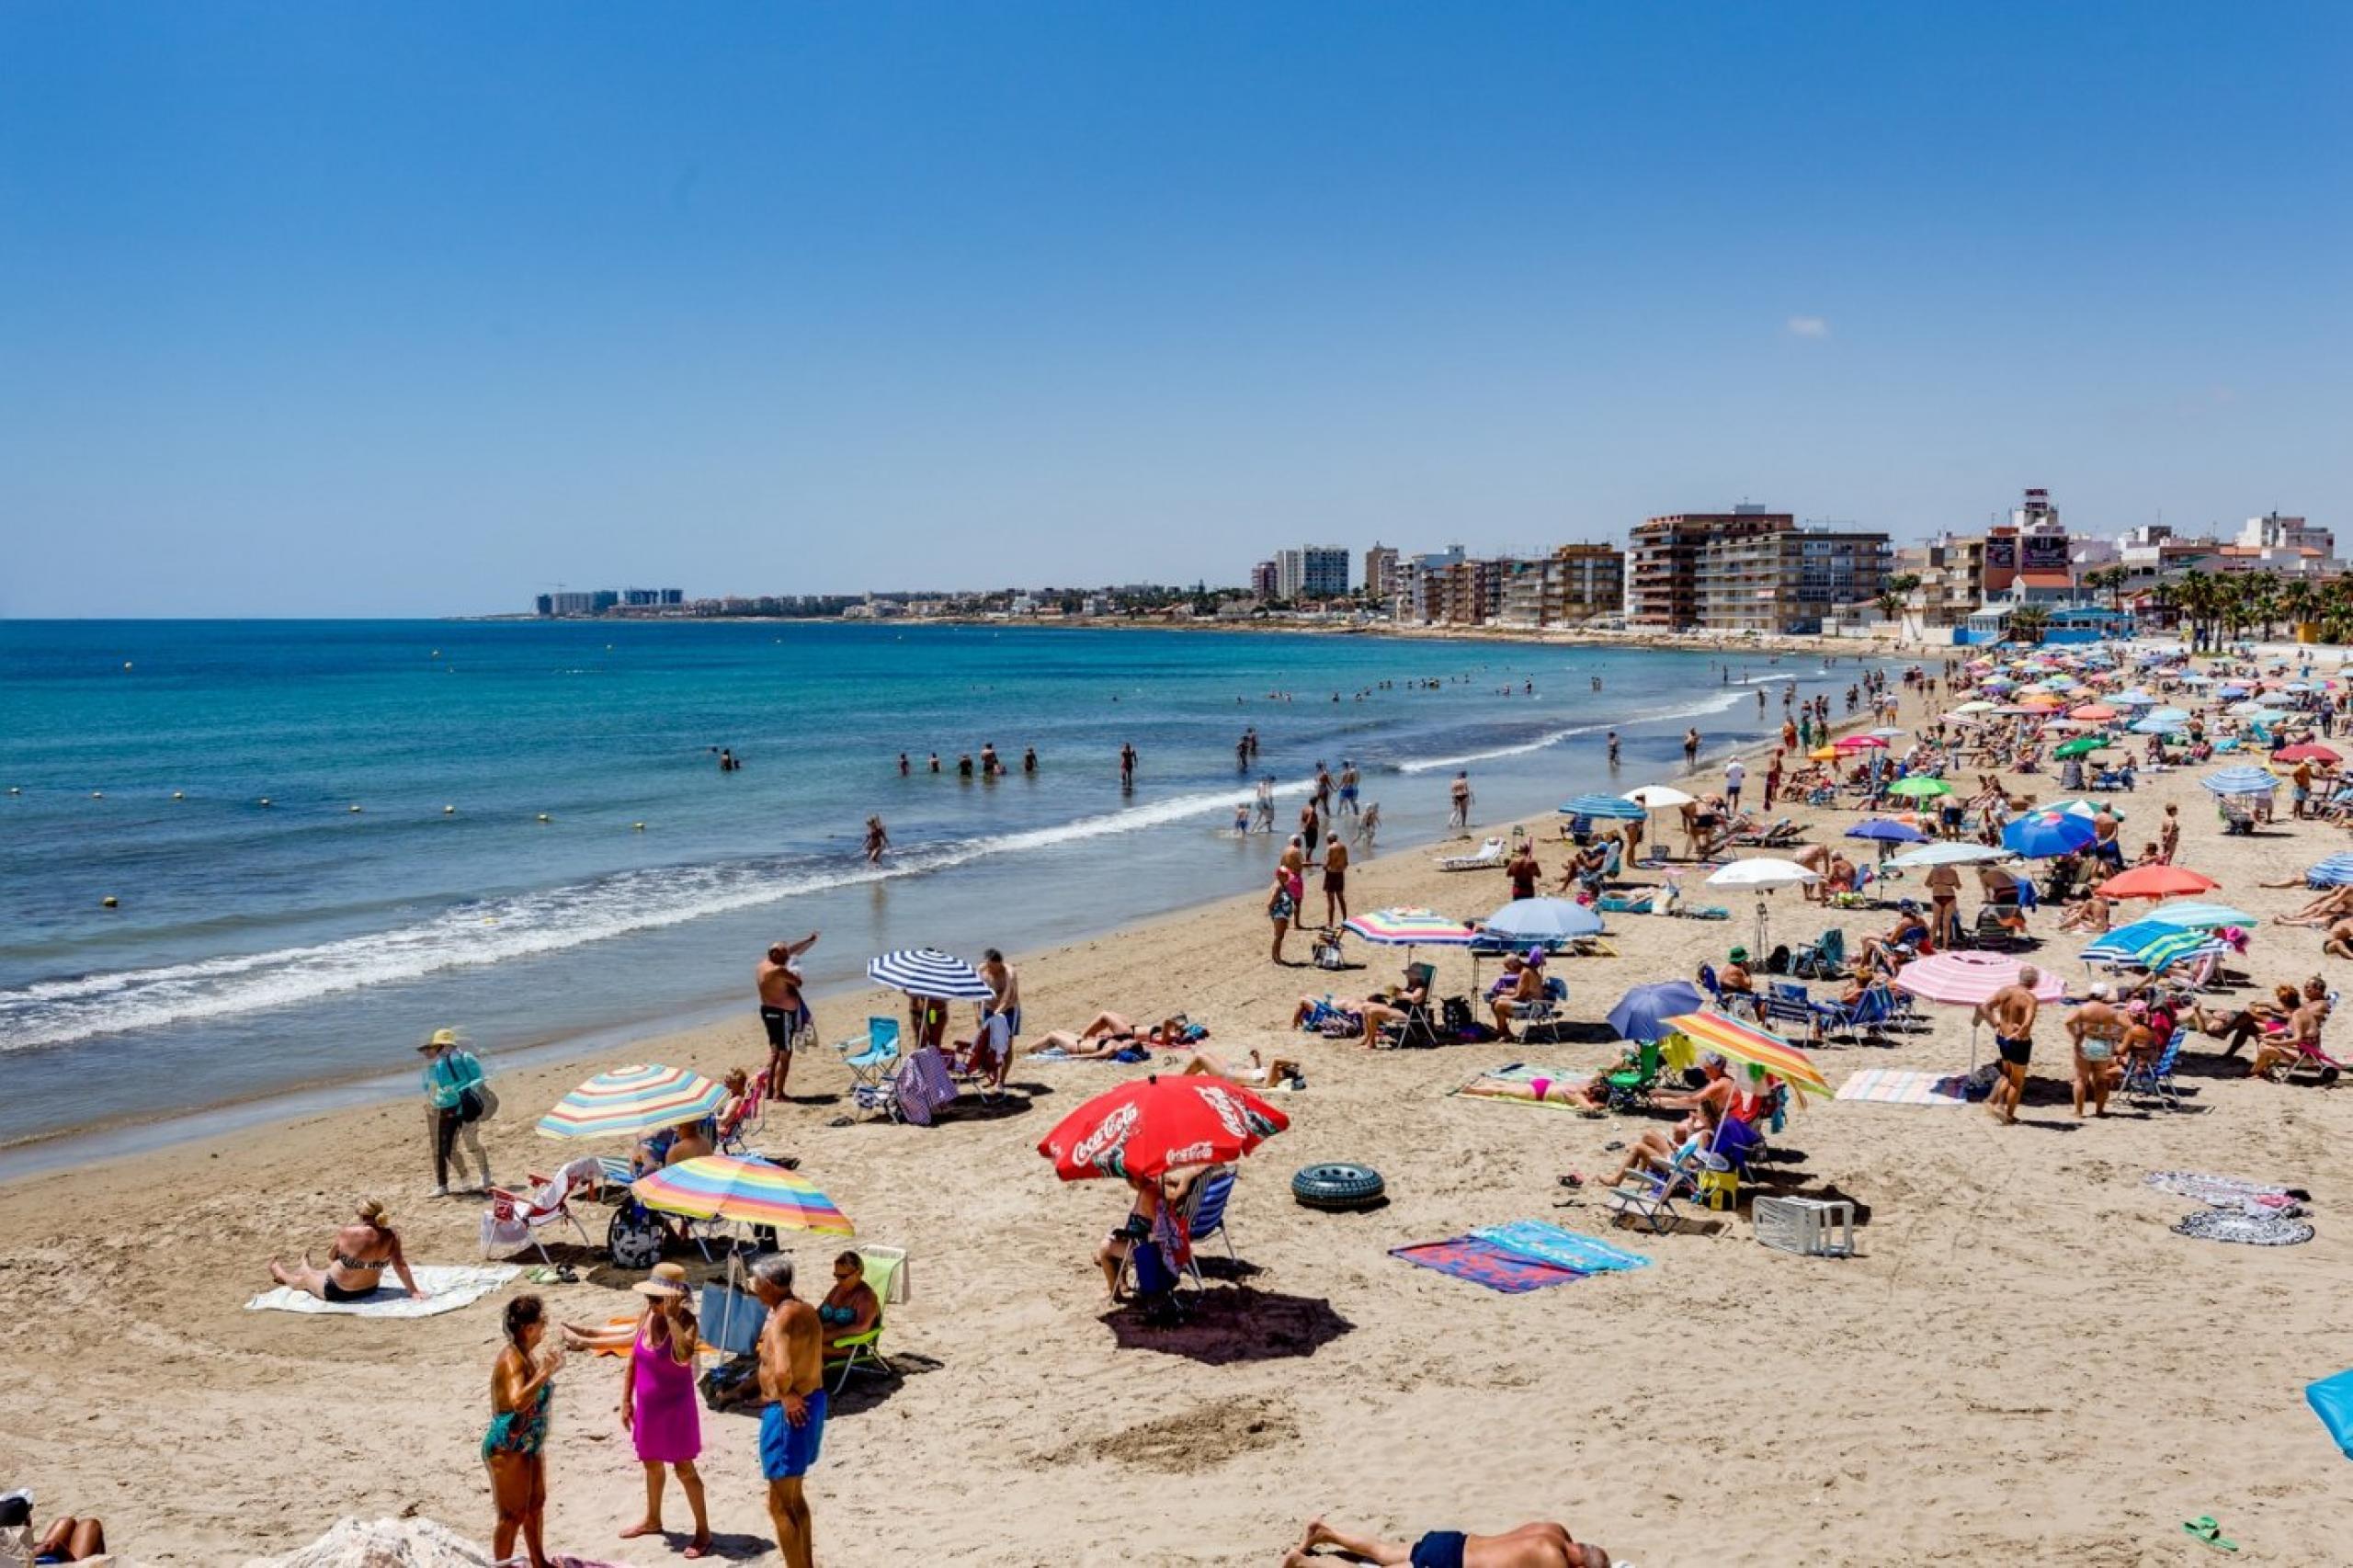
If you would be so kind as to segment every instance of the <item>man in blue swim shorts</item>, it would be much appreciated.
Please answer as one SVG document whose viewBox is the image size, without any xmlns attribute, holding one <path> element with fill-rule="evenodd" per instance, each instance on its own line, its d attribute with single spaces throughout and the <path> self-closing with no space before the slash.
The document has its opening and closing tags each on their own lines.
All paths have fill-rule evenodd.
<svg viewBox="0 0 2353 1568">
<path fill-rule="evenodd" d="M 826 1412 L 826 1398 L 822 1381 L 822 1341 L 818 1316 L 812 1305 L 793 1295 L 793 1263 L 788 1255 L 767 1253 L 751 1267 L 756 1294 L 770 1312 L 758 1339 L 759 1383 L 765 1403 L 760 1434 L 761 1468 L 768 1484 L 768 1506 L 779 1553 L 788 1568 L 813 1568 L 812 1514 L 802 1491 L 802 1478 L 819 1457 Z"/>
<path fill-rule="evenodd" d="M 1387 1568 L 1610 1568 L 1610 1555 L 1599 1546 L 1575 1541 L 1564 1526 L 1550 1522 L 1527 1523 L 1501 1535 L 1483 1536 L 1456 1531 L 1430 1531 L 1410 1545 L 1337 1529 L 1318 1517 L 1309 1523 L 1303 1541 L 1284 1559 L 1284 1568 L 1309 1568 L 1338 1560 L 1315 1552 L 1319 1546 L 1330 1546 Z"/>
</svg>

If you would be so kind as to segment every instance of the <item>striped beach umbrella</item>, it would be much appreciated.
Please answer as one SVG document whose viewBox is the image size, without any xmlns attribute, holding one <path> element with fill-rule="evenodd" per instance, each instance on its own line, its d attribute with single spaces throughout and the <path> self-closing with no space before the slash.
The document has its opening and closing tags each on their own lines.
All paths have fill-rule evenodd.
<svg viewBox="0 0 2353 1568">
<path fill-rule="evenodd" d="M 855 1227 L 838 1207 L 806 1177 L 765 1161 L 715 1153 L 686 1160 L 640 1177 L 631 1186 L 631 1193 L 648 1208 L 697 1219 L 720 1219 L 828 1234 L 853 1235 Z"/>
<path fill-rule="evenodd" d="M 1975 1005 L 1984 1002 L 2000 990 L 2019 981 L 2022 963 L 2013 956 L 1976 951 L 1950 951 L 1916 959 L 1902 966 L 1891 983 L 1893 987 L 1926 1000 L 1949 1005 Z M 2062 982 L 2045 972 L 2040 973 L 2033 993 L 2040 1001 L 2055 1002 L 2065 994 Z"/>
<path fill-rule="evenodd" d="M 2353 884 L 2353 853 L 2341 853 L 2328 857 L 2307 869 L 2306 878 L 2308 887 L 2322 888 Z"/>
<path fill-rule="evenodd" d="M 1561 814 L 1618 820 L 1637 820 L 1648 814 L 1642 805 L 1617 796 L 1597 793 L 1580 794 L 1557 809 Z"/>
<path fill-rule="evenodd" d="M 1705 1009 L 1665 1019 L 1666 1026 L 1689 1039 L 1703 1050 L 1716 1051 L 1730 1060 L 1754 1064 L 1789 1084 L 1795 1090 L 1830 1096 L 1831 1090 L 1825 1080 L 1802 1051 L 1775 1035 L 1712 1010 Z"/>
<path fill-rule="evenodd" d="M 987 1000 L 995 994 L 972 966 L 949 953 L 927 948 L 890 951 L 870 960 L 866 973 L 875 982 L 915 996 L 942 1000 Z"/>
<path fill-rule="evenodd" d="M 2085 948 L 2082 957 L 2087 961 L 2097 960 L 2135 964 L 2154 974 L 2177 962 L 2221 949 L 2222 946 L 2203 930 L 2188 930 L 2145 919 L 2114 930 Z"/>
<path fill-rule="evenodd" d="M 540 1135 L 555 1139 L 626 1136 L 700 1119 L 716 1112 L 727 1096 L 723 1085 L 691 1071 L 655 1064 L 631 1064 L 595 1076 L 566 1096 L 536 1124 Z"/>
<path fill-rule="evenodd" d="M 1421 945 L 1469 946 L 1477 935 L 1469 926 L 1452 920 L 1425 907 L 1395 907 L 1348 917 L 1345 928 L 1375 944 L 1411 947 Z"/>
<path fill-rule="evenodd" d="M 2280 780 L 2265 769 L 2249 765 L 2223 768 L 2201 778 L 2200 784 L 2210 791 L 2219 796 L 2268 795 L 2278 789 Z"/>
<path fill-rule="evenodd" d="M 2161 905 L 2149 913 L 2143 919 L 2177 928 L 2208 929 L 2219 926 L 2254 927 L 2257 923 L 2256 917 L 2244 911 L 2214 903 L 2186 901 L 2181 903 Z"/>
</svg>

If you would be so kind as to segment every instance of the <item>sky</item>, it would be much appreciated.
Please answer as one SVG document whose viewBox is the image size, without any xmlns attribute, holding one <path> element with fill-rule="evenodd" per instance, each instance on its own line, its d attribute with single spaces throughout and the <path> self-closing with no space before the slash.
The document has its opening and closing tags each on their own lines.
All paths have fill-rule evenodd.
<svg viewBox="0 0 2353 1568">
<path fill-rule="evenodd" d="M 2040 484 L 2078 530 L 2237 521 L 2277 506 L 2353 535 L 2353 8 L 2338 5 L 1324 4 L 337 5 L 11 0 L 0 9 L 0 615 L 417 615 L 517 611 L 546 588 L 676 585 L 692 596 L 1164 580 L 1237 583 L 1275 547 L 1307 542 L 1529 551 L 1742 500 L 1909 538 L 1981 525 Z"/>
</svg>

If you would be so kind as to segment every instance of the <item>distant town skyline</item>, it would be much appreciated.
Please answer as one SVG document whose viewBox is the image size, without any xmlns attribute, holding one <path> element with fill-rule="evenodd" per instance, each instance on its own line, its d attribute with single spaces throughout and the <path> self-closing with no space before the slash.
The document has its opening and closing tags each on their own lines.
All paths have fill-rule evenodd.
<svg viewBox="0 0 2353 1568">
<path fill-rule="evenodd" d="M 879 585 L 1239 581 L 1254 562 L 1306 542 L 1529 554 L 1745 500 L 1905 542 L 1984 527 L 2027 485 L 2049 485 L 2086 533 L 2163 522 L 2225 533 L 2271 509 L 2353 528 L 2353 390 L 2340 369 L 2353 313 L 2342 82 L 2353 67 L 2353 9 L 2298 3 L 2216 14 L 2198 6 L 1384 7 L 734 6 L 483 10 L 429 0 L 392 12 L 215 6 L 0 8 L 16 91 L 0 97 L 0 615 L 515 614 L 540 592 L 649 582 L 708 593 L 855 593 Z"/>
</svg>

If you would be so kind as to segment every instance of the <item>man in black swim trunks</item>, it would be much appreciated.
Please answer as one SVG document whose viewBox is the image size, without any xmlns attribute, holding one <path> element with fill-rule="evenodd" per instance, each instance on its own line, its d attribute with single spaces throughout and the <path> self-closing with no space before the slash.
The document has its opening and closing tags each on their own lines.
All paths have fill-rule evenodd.
<svg viewBox="0 0 2353 1568">
<path fill-rule="evenodd" d="M 1286 1556 L 1283 1568 L 1304 1568 L 1338 1560 L 1314 1552 L 1317 1546 L 1329 1546 L 1386 1568 L 1610 1568 L 1610 1554 L 1597 1545 L 1575 1541 L 1564 1526 L 1550 1522 L 1529 1523 L 1499 1535 L 1483 1536 L 1446 1530 L 1428 1532 L 1410 1545 L 1335 1528 L 1320 1517 L 1310 1522 L 1302 1543 Z"/>
<path fill-rule="evenodd" d="M 2015 1125 L 2032 1050 L 2032 1029 L 2040 1007 L 2034 990 L 2040 977 L 2034 965 L 2020 965 L 2016 981 L 1999 989 L 1975 1009 L 1975 1021 L 1991 1026 L 2000 1058 L 2000 1074 L 1988 1102 L 1989 1113 L 2005 1125 Z"/>
<path fill-rule="evenodd" d="M 782 1098 L 790 1066 L 790 1047 L 794 1035 L 813 1023 L 801 994 L 801 975 L 793 967 L 793 960 L 815 943 L 819 933 L 813 931 L 799 941 L 772 943 L 756 970 L 756 983 L 759 1003 L 759 1014 L 770 1050 L 767 1093 L 769 1098 Z"/>
</svg>

